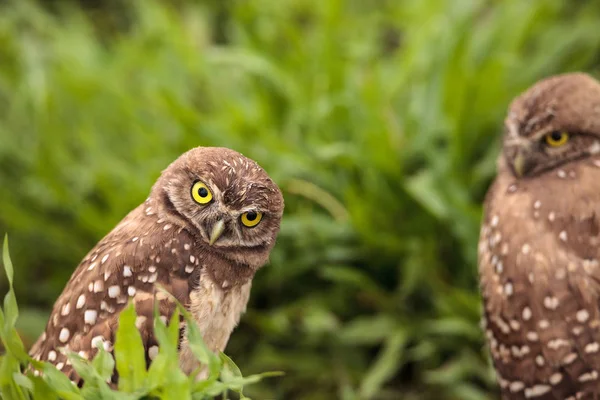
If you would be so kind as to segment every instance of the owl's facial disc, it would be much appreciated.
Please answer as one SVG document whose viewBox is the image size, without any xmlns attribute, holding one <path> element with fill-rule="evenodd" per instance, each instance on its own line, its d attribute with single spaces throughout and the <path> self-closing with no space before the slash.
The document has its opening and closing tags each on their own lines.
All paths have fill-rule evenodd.
<svg viewBox="0 0 600 400">
<path fill-rule="evenodd" d="M 511 136 L 504 139 L 504 156 L 514 175 L 518 178 L 533 176 L 558 166 L 577 159 L 600 152 L 600 142 L 593 135 L 579 134 L 572 134 L 563 130 L 545 130 L 537 132 L 529 137 Z"/>
<path fill-rule="evenodd" d="M 176 232 L 175 226 L 180 230 L 184 229 L 195 237 L 195 245 L 205 252 L 257 270 L 266 263 L 277 238 L 284 207 L 284 200 L 281 192 L 277 185 L 257 163 L 232 150 L 224 148 L 197 147 L 183 154 L 164 170 L 151 191 L 150 200 L 157 208 L 156 216 L 162 221 L 168 221 L 170 232 Z"/>
<path fill-rule="evenodd" d="M 194 202 L 190 210 L 186 214 L 197 228 L 204 241 L 210 246 L 223 249 L 244 248 L 254 248 L 264 245 L 266 236 L 261 223 L 263 216 L 261 202 L 256 203 L 252 201 L 240 203 L 236 197 L 232 197 L 230 187 L 220 185 L 211 179 L 195 179 L 191 185 L 191 197 Z M 256 186 L 248 185 L 246 192 L 247 196 L 253 196 L 253 188 L 260 189 Z"/>
<path fill-rule="evenodd" d="M 550 77 L 538 82 L 520 95 L 511 103 L 505 121 L 505 132 L 503 140 L 503 153 L 499 167 L 506 168 L 517 178 L 527 179 L 550 171 L 567 164 L 600 154 L 600 84 L 590 76 L 578 72 Z"/>
</svg>

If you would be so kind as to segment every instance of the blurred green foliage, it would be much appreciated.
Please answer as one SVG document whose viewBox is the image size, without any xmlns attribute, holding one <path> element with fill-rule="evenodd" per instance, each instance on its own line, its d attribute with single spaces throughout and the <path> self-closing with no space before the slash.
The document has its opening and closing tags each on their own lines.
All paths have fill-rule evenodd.
<svg viewBox="0 0 600 400">
<path fill-rule="evenodd" d="M 594 1 L 448 0 L 359 1 L 355 0 L 251 0 L 99 3 L 84 10 L 55 1 L 45 10 L 25 0 L 4 3 L 0 12 L 0 229 L 10 233 L 14 247 L 15 287 L 23 306 L 21 331 L 30 342 L 45 324 L 46 313 L 82 256 L 130 210 L 144 200 L 160 171 L 185 150 L 203 144 L 231 147 L 258 161 L 280 185 L 286 198 L 285 222 L 270 265 L 257 273 L 249 309 L 226 349 L 246 373 L 281 369 L 287 376 L 247 388 L 250 397 L 285 399 L 449 399 L 482 400 L 497 396 L 479 325 L 480 304 L 477 289 L 476 251 L 482 198 L 493 175 L 504 113 L 511 98 L 543 76 L 574 70 L 596 71 L 600 58 L 600 37 L 597 33 L 600 4 Z"/>
</svg>

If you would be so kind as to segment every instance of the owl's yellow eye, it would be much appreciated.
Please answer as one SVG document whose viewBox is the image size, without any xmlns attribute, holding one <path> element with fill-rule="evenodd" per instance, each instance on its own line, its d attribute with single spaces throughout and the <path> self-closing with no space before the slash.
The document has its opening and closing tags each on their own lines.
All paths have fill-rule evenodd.
<svg viewBox="0 0 600 400">
<path fill-rule="evenodd" d="M 545 143 L 552 147 L 558 147 L 564 145 L 569 139 L 569 134 L 566 132 L 555 131 L 550 133 L 545 136 Z"/>
<path fill-rule="evenodd" d="M 197 203 L 202 204 L 207 204 L 212 201 L 213 197 L 212 193 L 208 187 L 203 182 L 197 181 L 192 187 L 191 191 L 192 197 Z"/>
<path fill-rule="evenodd" d="M 257 225 L 261 220 L 263 215 L 261 212 L 253 211 L 248 211 L 250 212 L 246 212 L 241 215 L 241 221 L 244 226 L 249 227 L 253 227 Z"/>
</svg>

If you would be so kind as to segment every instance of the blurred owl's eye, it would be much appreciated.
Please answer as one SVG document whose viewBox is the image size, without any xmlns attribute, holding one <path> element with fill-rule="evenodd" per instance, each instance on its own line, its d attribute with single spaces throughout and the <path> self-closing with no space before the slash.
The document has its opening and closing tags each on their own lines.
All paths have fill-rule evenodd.
<svg viewBox="0 0 600 400">
<path fill-rule="evenodd" d="M 261 221 L 263 213 L 254 211 L 248 211 L 250 212 L 246 212 L 241 215 L 241 221 L 244 226 L 249 227 L 253 227 L 257 225 Z"/>
<path fill-rule="evenodd" d="M 208 204 L 213 198 L 212 192 L 210 190 L 203 182 L 197 181 L 192 187 L 191 191 L 192 197 L 194 201 L 200 204 Z"/>
<path fill-rule="evenodd" d="M 564 145 L 569 139 L 569 135 L 567 132 L 553 131 L 545 136 L 545 140 L 546 144 L 552 147 L 558 147 Z"/>
</svg>

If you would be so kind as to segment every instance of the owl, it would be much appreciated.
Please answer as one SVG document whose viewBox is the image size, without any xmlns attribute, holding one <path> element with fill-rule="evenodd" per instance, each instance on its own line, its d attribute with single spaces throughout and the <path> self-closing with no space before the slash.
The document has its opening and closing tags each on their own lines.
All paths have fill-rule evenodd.
<svg viewBox="0 0 600 400">
<path fill-rule="evenodd" d="M 479 265 L 480 287 L 484 306 L 483 323 L 503 399 L 600 399 L 600 391 L 600 83 L 581 72 L 550 77 L 537 83 L 514 100 L 506 117 L 502 151 L 497 164 L 498 174 L 487 194 L 479 244 Z"/>
<path fill-rule="evenodd" d="M 279 231 L 284 205 L 283 197 L 278 187 L 257 163 L 232 150 L 224 148 L 199 147 L 186 152 L 165 169 L 153 187 L 147 200 L 132 211 L 87 254 L 73 274 L 55 304 L 44 332 L 29 352 L 33 358 L 50 362 L 75 382 L 82 384 L 65 355 L 65 350 L 74 352 L 87 359 L 92 359 L 100 346 L 112 352 L 119 314 L 130 301 L 134 304 L 137 314 L 136 325 L 140 332 L 145 350 L 146 361 L 148 366 L 160 351 L 153 333 L 153 310 L 157 304 L 162 321 L 169 321 L 177 306 L 171 297 L 156 288 L 158 283 L 190 311 L 198 326 L 208 347 L 213 351 L 223 351 L 248 302 L 252 279 L 257 270 L 267 262 Z M 180 325 L 179 359 L 182 370 L 188 374 L 198 367 L 185 335 L 186 325 L 183 319 Z M 119 378 L 113 374 L 113 384 Z"/>
</svg>

